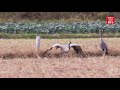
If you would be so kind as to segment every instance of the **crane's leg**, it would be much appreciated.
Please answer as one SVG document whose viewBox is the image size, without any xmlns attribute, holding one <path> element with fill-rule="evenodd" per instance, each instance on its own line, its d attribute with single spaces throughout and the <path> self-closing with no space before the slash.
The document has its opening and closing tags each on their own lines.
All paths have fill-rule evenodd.
<svg viewBox="0 0 120 90">
<path fill-rule="evenodd" d="M 78 55 L 78 57 L 81 57 L 81 52 L 79 52 Z"/>
<path fill-rule="evenodd" d="M 106 49 L 104 49 L 103 53 L 103 57 L 107 56 L 106 55 Z"/>
<path fill-rule="evenodd" d="M 84 57 L 84 54 L 82 50 L 80 54 L 81 54 L 81 57 Z"/>
<path fill-rule="evenodd" d="M 81 57 L 81 51 L 80 50 L 76 50 L 76 53 L 78 57 Z"/>
<path fill-rule="evenodd" d="M 84 54 L 81 48 L 80 49 L 79 54 L 80 52 L 80 57 L 84 57 Z"/>
<path fill-rule="evenodd" d="M 60 57 L 62 58 L 63 57 L 63 53 L 62 51 Z"/>
</svg>

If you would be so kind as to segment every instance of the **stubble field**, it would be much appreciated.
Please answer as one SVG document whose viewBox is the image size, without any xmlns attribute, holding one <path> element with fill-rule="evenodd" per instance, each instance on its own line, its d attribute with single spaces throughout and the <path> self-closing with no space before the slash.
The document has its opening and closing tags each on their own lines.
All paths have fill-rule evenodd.
<svg viewBox="0 0 120 90">
<path fill-rule="evenodd" d="M 102 54 L 99 45 L 99 38 L 94 38 L 90 39 L 42 39 L 41 42 L 41 47 L 39 51 L 39 56 L 41 57 L 37 57 L 36 52 L 35 44 L 35 40 L 33 39 L 1 39 L 0 42 L 0 77 L 3 78 L 51 78 L 98 78 L 96 77 L 103 78 L 120 77 L 120 39 L 118 38 L 106 38 L 104 39 L 105 41 L 108 45 L 109 51 L 109 55 L 105 57 L 102 57 Z M 77 57 L 73 49 L 71 49 L 69 53 L 66 53 L 61 59 L 60 54 L 61 49 L 53 49 L 46 54 L 46 57 L 43 57 L 43 53 L 55 43 L 66 44 L 71 41 L 72 43 L 76 43 L 80 45 L 83 50 L 83 53 L 86 55 L 83 58 Z"/>
</svg>

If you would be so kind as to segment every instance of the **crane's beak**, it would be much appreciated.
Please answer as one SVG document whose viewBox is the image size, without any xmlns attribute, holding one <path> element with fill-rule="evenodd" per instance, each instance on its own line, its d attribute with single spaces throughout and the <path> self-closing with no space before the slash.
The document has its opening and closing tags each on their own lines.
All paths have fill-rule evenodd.
<svg viewBox="0 0 120 90">
<path fill-rule="evenodd" d="M 51 47 L 49 50 L 51 50 L 53 48 Z"/>
</svg>

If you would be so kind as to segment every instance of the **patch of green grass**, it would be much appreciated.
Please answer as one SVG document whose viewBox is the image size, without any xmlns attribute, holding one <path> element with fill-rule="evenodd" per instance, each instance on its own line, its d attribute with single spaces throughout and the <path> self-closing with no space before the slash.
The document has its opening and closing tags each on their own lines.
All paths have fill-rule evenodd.
<svg viewBox="0 0 120 90">
<path fill-rule="evenodd" d="M 75 38 L 73 39 L 78 38 L 98 38 L 101 36 L 98 34 L 93 33 L 87 34 L 66 34 L 60 33 L 62 34 L 40 34 L 41 38 L 46 39 L 64 39 Z M 13 39 L 35 39 L 36 38 L 36 34 L 23 34 L 25 33 L 21 34 L 12 34 L 4 33 L 0 33 L 0 38 Z M 117 37 L 115 38 L 120 38 L 120 33 L 116 33 L 114 34 L 112 33 L 106 34 L 107 33 L 103 34 L 103 37 L 108 38 L 112 38 Z"/>
</svg>

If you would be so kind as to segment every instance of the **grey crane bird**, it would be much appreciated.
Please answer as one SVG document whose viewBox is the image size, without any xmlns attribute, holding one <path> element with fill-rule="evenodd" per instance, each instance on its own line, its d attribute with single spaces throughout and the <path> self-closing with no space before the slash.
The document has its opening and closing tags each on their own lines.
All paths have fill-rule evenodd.
<svg viewBox="0 0 120 90">
<path fill-rule="evenodd" d="M 103 56 L 107 56 L 105 55 L 108 54 L 108 47 L 106 43 L 104 41 L 102 37 L 102 34 L 103 30 L 100 30 L 100 47 L 103 52 Z"/>
<path fill-rule="evenodd" d="M 76 54 L 80 54 L 79 55 L 83 54 L 83 52 L 80 46 L 81 45 L 75 44 L 71 44 L 71 42 L 68 43 L 70 44 L 62 44 L 64 45 L 58 44 L 58 43 L 53 45 L 50 49 L 46 50 L 43 55 L 44 55 L 50 50 L 52 50 L 52 48 L 56 47 L 56 49 L 59 48 L 61 48 L 61 57 L 62 57 L 64 53 L 68 53 L 69 52 L 71 47 L 75 50 Z"/>
</svg>

